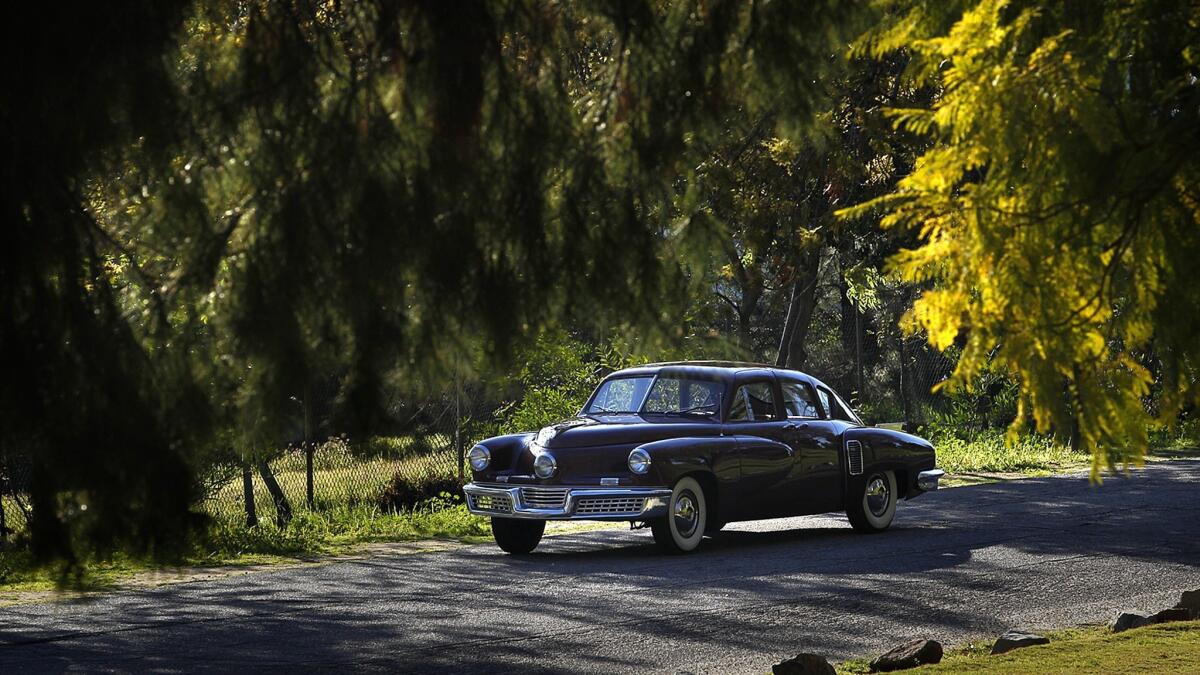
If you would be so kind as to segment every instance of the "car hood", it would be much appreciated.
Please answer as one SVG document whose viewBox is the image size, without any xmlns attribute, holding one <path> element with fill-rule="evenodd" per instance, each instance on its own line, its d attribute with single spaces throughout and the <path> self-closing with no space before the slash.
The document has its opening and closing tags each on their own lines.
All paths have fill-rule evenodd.
<svg viewBox="0 0 1200 675">
<path fill-rule="evenodd" d="M 663 439 L 690 436 L 717 436 L 720 431 L 720 424 L 713 421 L 682 416 L 646 416 L 625 414 L 621 415 L 603 415 L 573 418 L 544 428 L 538 432 L 533 441 L 537 445 L 550 449 L 559 449 L 616 445 L 642 444 Z"/>
</svg>

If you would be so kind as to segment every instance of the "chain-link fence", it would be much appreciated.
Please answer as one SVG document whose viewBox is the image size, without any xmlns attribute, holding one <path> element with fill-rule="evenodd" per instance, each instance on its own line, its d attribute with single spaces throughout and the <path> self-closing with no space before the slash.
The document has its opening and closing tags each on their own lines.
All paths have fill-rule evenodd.
<svg viewBox="0 0 1200 675">
<path fill-rule="evenodd" d="M 241 463 L 215 467 L 206 481 L 205 511 L 223 521 L 278 520 L 282 512 L 306 510 L 329 511 L 341 508 L 366 507 L 387 511 L 404 510 L 445 492 L 456 496 L 467 475 L 465 455 L 475 440 L 485 435 L 492 411 L 463 405 L 460 397 L 446 396 L 416 405 L 397 406 L 410 410 L 390 433 L 358 442 L 341 437 L 319 442 L 302 442 L 266 458 L 255 458 Z"/>
<path fill-rule="evenodd" d="M 288 511 L 294 514 L 307 510 L 328 512 L 344 508 L 366 507 L 387 511 L 404 510 L 445 492 L 457 495 L 467 473 L 465 454 L 475 441 L 489 434 L 495 406 L 465 404 L 461 397 L 446 395 L 415 403 L 396 403 L 396 423 L 383 434 L 359 441 L 340 437 L 315 442 L 301 441 L 269 455 L 249 456 L 211 465 L 199 476 L 202 496 L 197 506 L 215 519 L 228 523 L 275 522 Z M 29 469 L 27 459 L 0 455 L 0 542 L 26 531 L 31 513 L 28 497 Z"/>
</svg>

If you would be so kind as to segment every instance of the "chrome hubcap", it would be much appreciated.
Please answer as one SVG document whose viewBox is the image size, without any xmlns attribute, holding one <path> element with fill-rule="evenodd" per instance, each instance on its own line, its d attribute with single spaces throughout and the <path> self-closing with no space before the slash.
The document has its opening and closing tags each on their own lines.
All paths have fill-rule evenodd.
<svg viewBox="0 0 1200 675">
<path fill-rule="evenodd" d="M 867 507 L 874 516 L 879 517 L 886 512 L 890 498 L 888 485 L 882 476 L 874 476 L 868 484 L 866 490 L 866 497 Z"/>
<path fill-rule="evenodd" d="M 680 536 L 687 538 L 694 533 L 698 525 L 698 512 L 694 498 L 690 491 L 681 494 L 675 502 L 673 515 L 675 527 Z"/>
</svg>

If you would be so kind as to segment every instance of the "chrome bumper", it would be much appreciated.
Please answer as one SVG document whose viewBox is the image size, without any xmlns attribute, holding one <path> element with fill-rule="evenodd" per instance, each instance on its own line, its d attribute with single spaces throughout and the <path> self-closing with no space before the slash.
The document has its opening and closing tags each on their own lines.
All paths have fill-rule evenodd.
<svg viewBox="0 0 1200 675">
<path fill-rule="evenodd" d="M 463 487 L 469 511 L 475 515 L 548 520 L 643 520 L 666 515 L 671 492 L 670 488 L 612 487 L 593 487 L 589 486 L 567 487 L 532 485 L 520 486 L 470 483 Z"/>
<path fill-rule="evenodd" d="M 938 489 L 939 485 L 939 481 L 945 474 L 944 470 L 936 469 L 920 472 L 917 477 L 917 487 L 924 491 L 930 491 Z"/>
</svg>

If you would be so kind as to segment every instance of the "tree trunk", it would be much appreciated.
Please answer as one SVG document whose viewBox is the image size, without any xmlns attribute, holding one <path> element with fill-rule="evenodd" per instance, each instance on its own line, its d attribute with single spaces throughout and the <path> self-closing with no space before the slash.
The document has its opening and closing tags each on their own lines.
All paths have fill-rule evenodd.
<svg viewBox="0 0 1200 675">
<path fill-rule="evenodd" d="M 286 527 L 292 516 L 292 509 L 290 503 L 274 476 L 266 459 L 261 459 L 258 465 L 260 476 L 272 497 L 276 508 L 276 522 L 281 529 Z"/>
<path fill-rule="evenodd" d="M 744 351 L 754 354 L 755 350 L 751 328 L 752 319 L 757 309 L 763 290 L 761 281 L 751 278 L 742 288 L 742 297 L 737 309 L 738 317 L 738 334 L 739 344 Z"/>
<path fill-rule="evenodd" d="M 6 521 L 6 514 L 4 508 L 4 496 L 5 490 L 0 489 L 0 543 L 2 543 L 7 537 L 9 533 Z"/>
<path fill-rule="evenodd" d="M 242 475 L 243 481 L 243 488 L 247 527 L 256 527 L 258 523 L 252 479 L 251 469 L 249 463 L 244 463 Z"/>
<path fill-rule="evenodd" d="M 776 364 L 781 367 L 800 369 L 804 367 L 807 357 L 805 346 L 816 304 L 816 291 L 820 258 L 819 253 L 810 252 L 801 258 L 797 275 L 794 281 L 784 332 L 781 338 Z"/>
</svg>

